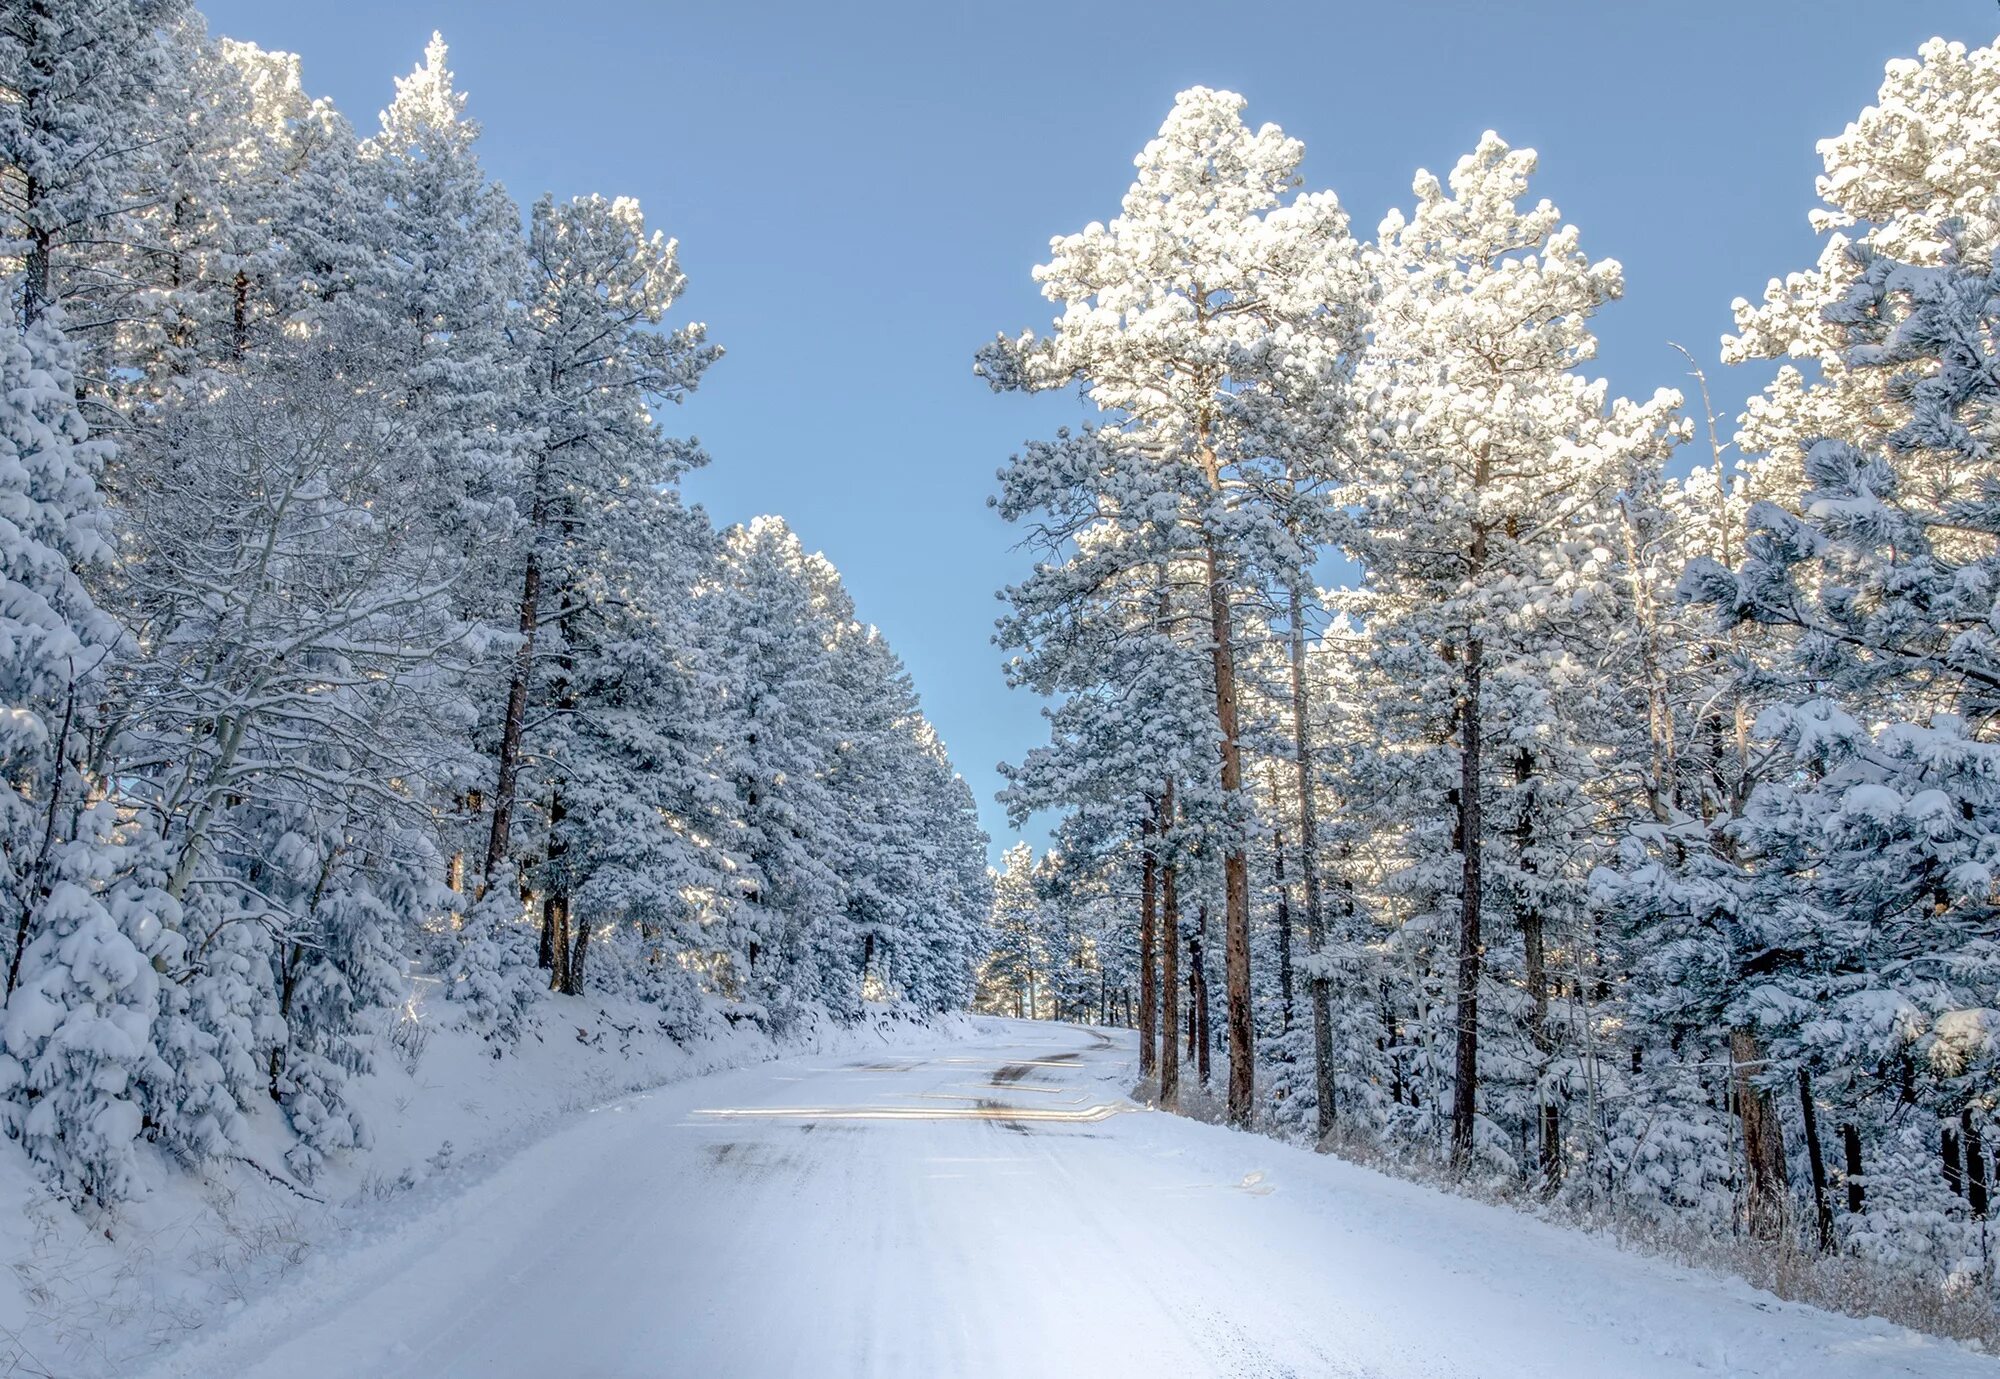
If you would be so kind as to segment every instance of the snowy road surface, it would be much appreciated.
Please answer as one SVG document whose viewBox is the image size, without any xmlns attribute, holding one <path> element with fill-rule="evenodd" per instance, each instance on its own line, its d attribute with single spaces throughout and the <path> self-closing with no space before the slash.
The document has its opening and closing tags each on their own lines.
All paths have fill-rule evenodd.
<svg viewBox="0 0 2000 1379">
<path fill-rule="evenodd" d="M 694 1081 L 603 1107 L 387 1237 L 307 1266 L 298 1278 L 165 1364 L 159 1375 L 275 1379 L 641 1379 L 803 1376 L 1094 1376 L 1452 1376 L 1616 1379 L 1781 1375 L 1830 1379 L 2000 1375 L 2000 1364 L 1895 1330 L 1777 1302 L 1738 1284 L 1634 1257 L 1592 1240 L 1255 1137 L 1132 1108 L 1119 1092 L 1131 1075 L 1132 1036 L 996 1021 L 992 1036 L 923 1055 L 794 1059 Z"/>
</svg>

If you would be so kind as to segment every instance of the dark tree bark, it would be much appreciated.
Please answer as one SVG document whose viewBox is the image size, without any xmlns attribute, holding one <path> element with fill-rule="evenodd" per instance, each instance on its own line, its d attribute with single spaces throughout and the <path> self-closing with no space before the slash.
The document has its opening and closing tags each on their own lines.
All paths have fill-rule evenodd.
<svg viewBox="0 0 2000 1379">
<path fill-rule="evenodd" d="M 1540 1146 L 1539 1165 L 1542 1191 L 1552 1194 L 1560 1184 L 1563 1170 L 1560 1108 L 1544 1084 L 1556 1048 L 1549 1027 L 1550 992 L 1546 958 L 1545 919 L 1533 896 L 1524 894 L 1516 917 L 1524 944 L 1524 978 L 1530 998 L 1530 1037 L 1537 1054 L 1537 1092 Z M 1535 773 L 1533 755 L 1523 749 L 1515 758 L 1516 787 L 1525 795 L 1513 834 L 1518 869 L 1526 876 L 1534 876 L 1537 868 L 1531 854 L 1536 843 L 1532 814 L 1531 784 Z"/>
<path fill-rule="evenodd" d="M 1831 1252 L 1833 1245 L 1833 1228 L 1832 1209 L 1818 1125 L 1817 1107 L 1809 1071 L 1802 1066 L 1798 1072 L 1798 1078 L 1804 1133 L 1814 1200 L 1816 1230 L 1819 1249 L 1823 1253 Z"/>
<path fill-rule="evenodd" d="M 569 988 L 570 930 L 569 897 L 565 894 L 552 892 L 544 898 L 543 947 L 549 952 L 551 973 L 550 989 L 567 992 Z"/>
<path fill-rule="evenodd" d="M 1180 1066 L 1178 1037 L 1178 977 L 1179 917 L 1176 863 L 1170 851 L 1160 864 L 1161 949 L 1162 965 L 1160 992 L 1162 1005 L 1158 1027 L 1158 1053 L 1157 1068 L 1160 1086 L 1159 1098 L 1162 1106 L 1171 1109 L 1176 1107 Z M 1174 818 L 1174 791 L 1170 782 L 1163 793 L 1161 818 L 1163 832 L 1171 829 Z"/>
<path fill-rule="evenodd" d="M 1860 1136 L 1857 1125 L 1850 1122 L 1840 1126 L 1843 1146 L 1847 1209 L 1854 1214 L 1862 1214 L 1865 1210 L 1865 1188 Z"/>
<path fill-rule="evenodd" d="M 1139 972 L 1139 1007 L 1138 1016 L 1141 1078 L 1152 1075 L 1157 1067 L 1155 1016 L 1157 1004 L 1156 975 L 1156 944 L 1158 860 L 1154 842 L 1158 829 L 1154 816 L 1142 821 L 1141 905 L 1138 952 Z M 1158 804 L 1156 800 L 1151 807 L 1157 812 Z"/>
<path fill-rule="evenodd" d="M 1302 594 L 1296 584 L 1288 590 L 1289 648 L 1296 785 L 1299 807 L 1299 854 L 1307 939 L 1314 966 L 1307 984 L 1313 1027 L 1318 1136 L 1323 1139 L 1333 1128 L 1337 1108 L 1333 1061 L 1329 979 L 1322 971 L 1325 939 L 1316 837 L 1316 794 L 1311 743 Z"/>
<path fill-rule="evenodd" d="M 1187 1015 L 1183 1034 L 1186 1058 L 1193 1064 L 1200 1045 L 1200 1013 L 1202 1005 L 1202 987 L 1201 940 L 1198 930 L 1188 936 Z"/>
<path fill-rule="evenodd" d="M 1753 1237 L 1772 1242 L 1780 1238 L 1785 1227 L 1787 1177 L 1782 1125 L 1767 1093 L 1754 1080 L 1765 1064 L 1755 1032 L 1741 1026 L 1731 1032 L 1731 1051 L 1736 1097 L 1745 1158 L 1745 1201 L 1747 1225 Z"/>
<path fill-rule="evenodd" d="M 493 815 L 483 873 L 485 883 L 489 886 L 508 856 L 529 687 L 534 662 L 536 634 L 540 616 L 541 571 L 538 553 L 531 548 L 526 562 L 519 605 L 518 630 L 521 638 L 510 677 L 497 764 Z M 530 529 L 538 530 L 542 522 L 541 500 L 538 493 Z"/>
<path fill-rule="evenodd" d="M 1289 1034 L 1293 1023 L 1294 1001 L 1294 984 L 1290 903 L 1285 874 L 1285 831 L 1280 827 L 1273 832 L 1273 874 L 1276 893 L 1276 930 L 1279 970 L 1281 1030 Z"/>
<path fill-rule="evenodd" d="M 570 995 L 582 995 L 585 966 L 591 929 L 590 924 L 575 924 L 572 920 L 570 926 L 574 931 L 570 955 L 564 971 L 563 991 Z M 565 903 L 566 918 L 569 909 Z"/>
<path fill-rule="evenodd" d="M 1968 1107 L 1961 1111 L 1960 1131 L 1964 1154 L 1966 1194 L 1971 1213 L 1975 1219 L 1985 1220 L 1989 1210 L 1989 1195 L 1986 1162 L 1980 1129 L 1972 1108 Z"/>
<path fill-rule="evenodd" d="M 1481 908 L 1483 881 L 1482 850 L 1483 828 L 1480 799 L 1482 714 L 1481 709 L 1483 647 L 1477 638 L 1468 640 L 1465 658 L 1465 697 L 1460 709 L 1461 775 L 1458 791 L 1458 835 L 1462 865 L 1456 984 L 1456 1038 L 1450 1148 L 1450 1161 L 1454 1171 L 1464 1171 L 1472 1153 L 1476 1119 L 1478 1071 L 1478 991 L 1482 969 Z"/>
<path fill-rule="evenodd" d="M 1254 1106 L 1254 1053 L 1250 985 L 1249 898 L 1247 858 L 1241 837 L 1233 837 L 1223 858 L 1225 979 L 1230 1058 L 1228 1115 L 1231 1125 L 1248 1125 Z M 1203 560 L 1209 599 L 1212 665 L 1220 760 L 1220 784 L 1226 801 L 1240 801 L 1242 784 L 1240 727 L 1234 656 L 1234 621 L 1229 590 L 1213 532 L 1203 531 Z M 1199 455 L 1211 490 L 1222 493 L 1219 460 L 1210 439 L 1210 422 L 1205 416 L 1200 423 Z"/>
</svg>

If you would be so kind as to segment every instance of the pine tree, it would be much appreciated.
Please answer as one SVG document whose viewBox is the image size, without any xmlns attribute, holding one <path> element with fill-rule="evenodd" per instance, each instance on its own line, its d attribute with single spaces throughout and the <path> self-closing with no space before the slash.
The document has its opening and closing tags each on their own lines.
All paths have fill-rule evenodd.
<svg viewBox="0 0 2000 1379">
<path fill-rule="evenodd" d="M 1622 290 L 1618 264 L 1586 258 L 1550 203 L 1519 207 L 1536 158 L 1488 133 L 1444 183 L 1420 171 L 1413 215 L 1390 214 L 1374 250 L 1382 286 L 1360 375 L 1376 411 L 1366 463 L 1354 494 L 1347 547 L 1368 578 L 1349 608 L 1367 624 L 1386 695 L 1375 730 L 1385 742 L 1425 742 L 1425 755 L 1387 764 L 1401 780 L 1400 801 L 1449 800 L 1451 817 L 1428 824 L 1401 883 L 1428 924 L 1455 910 L 1449 1158 L 1463 1168 L 1479 1146 L 1480 1037 L 1494 935 L 1485 927 L 1489 900 L 1505 901 L 1520 933 L 1531 1040 L 1547 1052 L 1546 942 L 1553 883 L 1571 909 L 1582 903 L 1578 888 L 1549 874 L 1550 861 L 1573 852 L 1553 831 L 1579 829 L 1577 779 L 1589 771 L 1589 743 L 1561 740 L 1574 716 L 1551 697 L 1570 678 L 1587 695 L 1590 675 L 1571 648 L 1589 646 L 1593 608 L 1600 624 L 1615 595 L 1608 516 L 1618 495 L 1672 443 L 1678 397 L 1664 392 L 1645 404 L 1606 403 L 1605 388 L 1573 372 L 1595 352 L 1588 317 Z M 1493 763 L 1487 752 L 1504 742 L 1509 760 Z M 1511 857 L 1498 846 L 1502 829 L 1513 835 Z"/>
<path fill-rule="evenodd" d="M 662 435 L 651 408 L 683 399 L 719 354 L 697 324 L 666 332 L 656 329 L 685 286 L 674 244 L 657 231 L 648 233 L 637 202 L 590 197 L 559 205 L 545 196 L 534 206 L 528 242 L 529 282 L 524 311 L 524 373 L 531 384 L 518 423 L 532 438 L 515 507 L 526 516 L 518 557 L 517 643 L 500 717 L 491 823 L 483 871 L 488 885 L 513 852 L 513 820 L 522 792 L 523 737 L 531 694 L 546 688 L 537 646 L 545 625 L 560 619 L 570 599 L 573 570 L 590 559 L 591 509 L 613 504 L 626 486 L 665 485 L 701 456 L 697 447 Z"/>
<path fill-rule="evenodd" d="M 1138 157 L 1138 176 L 1113 221 L 1052 242 L 1052 259 L 1035 273 L 1047 296 L 1064 309 L 1051 336 L 999 342 L 982 353 L 980 369 L 996 388 L 1049 388 L 1080 382 L 1108 419 L 1107 443 L 1131 446 L 1153 460 L 1147 503 L 1188 527 L 1204 581 L 1220 791 L 1238 834 L 1222 851 L 1232 1120 L 1247 1122 L 1254 1099 L 1248 888 L 1237 673 L 1239 604 L 1244 589 L 1266 573 L 1294 574 L 1303 564 L 1296 537 L 1272 505 L 1238 501 L 1238 490 L 1255 489 L 1273 459 L 1322 438 L 1316 410 L 1338 363 L 1337 340 L 1352 298 L 1345 216 L 1330 193 L 1291 197 L 1303 148 L 1272 125 L 1253 132 L 1241 121 L 1242 97 L 1198 87 L 1182 94 L 1159 135 Z"/>
</svg>

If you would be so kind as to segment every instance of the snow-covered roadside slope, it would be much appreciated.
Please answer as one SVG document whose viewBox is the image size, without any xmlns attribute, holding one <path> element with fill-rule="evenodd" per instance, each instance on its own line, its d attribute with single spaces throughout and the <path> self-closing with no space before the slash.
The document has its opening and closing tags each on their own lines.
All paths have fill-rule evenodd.
<svg viewBox="0 0 2000 1379">
<path fill-rule="evenodd" d="M 480 1181 L 523 1149 L 596 1107 L 636 1091 L 788 1055 L 933 1047 L 987 1029 L 988 1022 L 956 1014 L 921 1022 L 877 1006 L 856 1026 L 816 1019 L 776 1041 L 750 1023 L 711 1019 L 709 1033 L 684 1045 L 671 1039 L 656 1007 L 613 998 L 551 996 L 536 1007 L 536 1028 L 503 1058 L 478 1036 L 440 1020 L 391 1019 L 381 1040 L 374 1071 L 350 1084 L 373 1139 L 370 1148 L 328 1163 L 311 1185 L 299 1184 L 284 1167 L 290 1136 L 273 1107 L 253 1116 L 244 1162 L 198 1177 L 163 1161 L 149 1163 L 150 1191 L 107 1223 L 89 1224 L 47 1193 L 16 1146 L 0 1142 L 0 1257 L 10 1270 L 0 1294 L 0 1375 L 100 1379 L 130 1374 L 150 1357 L 188 1339 L 300 1271 L 319 1255 L 344 1251 Z"/>
</svg>

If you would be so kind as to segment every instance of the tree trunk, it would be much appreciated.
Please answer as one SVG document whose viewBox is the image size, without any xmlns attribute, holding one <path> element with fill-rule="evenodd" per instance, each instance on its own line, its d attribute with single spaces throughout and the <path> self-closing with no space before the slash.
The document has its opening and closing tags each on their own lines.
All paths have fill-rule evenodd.
<svg viewBox="0 0 2000 1379">
<path fill-rule="evenodd" d="M 1211 1056 L 1213 1046 L 1211 991 L 1206 964 L 1207 942 L 1210 928 L 1208 910 L 1204 904 L 1199 913 L 1198 934 L 1191 940 L 1192 958 L 1192 979 L 1199 985 L 1195 1008 L 1195 1046 L 1198 1079 L 1203 1088 L 1210 1086 Z"/>
<path fill-rule="evenodd" d="M 1311 744 L 1302 596 L 1295 584 L 1289 591 L 1288 604 L 1294 755 L 1299 811 L 1299 856 L 1308 944 L 1313 967 L 1307 983 L 1313 1026 L 1318 1137 L 1324 1138 L 1333 1127 L 1336 1112 L 1330 1005 L 1330 980 L 1323 972 L 1325 939 L 1316 845 L 1316 796 Z"/>
<path fill-rule="evenodd" d="M 1184 1038 L 1186 1058 L 1196 1066 L 1198 1082 L 1206 1087 L 1206 1072 L 1201 1069 L 1197 1056 L 1201 1049 L 1201 1014 L 1204 1006 L 1201 938 L 1198 933 L 1191 933 L 1188 939 L 1189 967 L 1187 982 L 1188 994 L 1188 1007 Z"/>
<path fill-rule="evenodd" d="M 21 887 L 22 897 L 6 979 L 4 996 L 11 996 L 17 985 L 25 948 L 28 944 L 34 914 L 50 895 L 48 873 L 61 806 L 69 740 L 74 718 L 76 691 L 73 683 L 66 692 L 64 716 L 54 745 L 52 774 L 48 801 L 36 854 Z"/>
<path fill-rule="evenodd" d="M 1940 1148 L 1944 1180 L 1947 1187 L 1955 1195 L 1963 1197 L 1965 1192 L 1963 1168 L 1957 1131 L 1947 1124 L 1941 1131 Z"/>
<path fill-rule="evenodd" d="M 1233 837 L 1223 859 L 1225 971 L 1230 1059 L 1228 1117 L 1231 1125 L 1248 1125 L 1254 1100 L 1254 1063 L 1250 981 L 1249 918 L 1247 862 L 1241 837 Z M 1212 657 L 1221 762 L 1220 782 L 1225 800 L 1234 805 L 1241 795 L 1241 753 L 1233 643 L 1234 635 L 1233 613 L 1215 545 L 1208 540 L 1204 552 L 1212 629 Z M 1206 457 L 1212 480 L 1216 474 L 1212 451 Z"/>
<path fill-rule="evenodd" d="M 1281 1030 L 1288 1035 L 1293 1024 L 1294 984 L 1290 904 L 1284 866 L 1285 836 L 1282 826 L 1273 832 L 1273 875 L 1276 893 L 1276 931 L 1279 972 Z"/>
<path fill-rule="evenodd" d="M 1860 1138 L 1858 1126 L 1851 1122 L 1841 1125 L 1845 1171 L 1847 1208 L 1851 1214 L 1862 1214 L 1865 1210 L 1865 1187 Z"/>
<path fill-rule="evenodd" d="M 1530 1036 L 1537 1055 L 1537 1101 L 1539 1109 L 1539 1167 L 1542 1191 L 1553 1192 L 1560 1184 L 1563 1170 L 1560 1107 L 1546 1084 L 1555 1046 L 1548 1025 L 1550 996 L 1546 957 L 1545 921 L 1534 896 L 1524 891 L 1517 917 L 1524 944 L 1524 978 L 1530 998 Z M 1532 754 L 1524 750 L 1517 754 L 1515 771 L 1520 813 L 1514 832 L 1517 866 L 1524 877 L 1532 878 L 1537 870 L 1531 854 L 1536 842 L 1531 812 L 1534 765 Z"/>
<path fill-rule="evenodd" d="M 30 328 L 40 320 L 54 304 L 51 285 L 53 273 L 53 239 L 50 232 L 42 228 L 31 228 L 24 263 L 22 299 L 23 326 Z M 24 183 L 24 208 L 35 208 L 43 199 L 43 189 L 36 178 L 29 176 Z"/>
<path fill-rule="evenodd" d="M 533 667 L 541 588 L 541 573 L 538 553 L 531 548 L 526 563 L 519 607 L 518 628 L 521 639 L 510 678 L 497 765 L 493 815 L 483 875 L 488 886 L 508 857 L 529 686 Z M 539 494 L 530 528 L 538 532 L 541 522 Z"/>
<path fill-rule="evenodd" d="M 1454 1171 L 1464 1171 L 1472 1154 L 1476 1114 L 1478 1043 L 1478 991 L 1482 968 L 1481 924 L 1483 827 L 1480 804 L 1481 697 L 1483 647 L 1477 638 L 1468 639 L 1465 660 L 1465 698 L 1460 710 L 1461 762 L 1458 807 L 1458 835 L 1462 865 L 1456 987 L 1456 1038 L 1450 1157 Z"/>
<path fill-rule="evenodd" d="M 1981 1132 L 1970 1106 L 1961 1111 L 1960 1125 L 1965 1167 L 1966 1194 L 1972 1217 L 1983 1221 L 1988 1215 L 1989 1203 L 1987 1171 Z"/>
<path fill-rule="evenodd" d="M 584 973 L 591 927 L 588 923 L 576 924 L 569 914 L 569 906 L 565 901 L 565 914 L 568 925 L 574 932 L 572 947 L 564 974 L 564 993 L 571 995 L 582 995 Z"/>
<path fill-rule="evenodd" d="M 1158 1026 L 1158 1051 L 1159 1101 L 1164 1108 L 1173 1109 L 1177 1101 L 1180 1065 L 1178 1039 L 1178 980 L 1179 918 L 1176 863 L 1170 851 L 1160 865 L 1161 949 L 1162 970 L 1160 984 L 1161 1009 Z M 1164 791 L 1161 816 L 1163 833 L 1172 828 L 1174 817 L 1174 791 L 1170 782 Z"/>
<path fill-rule="evenodd" d="M 304 950 L 294 942 L 281 962 L 278 1014 L 281 1022 L 288 1018 L 296 989 L 298 970 Z M 280 1084 L 288 1040 L 281 1040 L 273 1044 L 268 1057 L 268 1092 L 273 1101 L 281 1100 Z"/>
<path fill-rule="evenodd" d="M 1156 989 L 1156 917 L 1158 860 L 1153 841 L 1158 831 L 1154 818 L 1147 818 L 1142 824 L 1141 907 L 1138 952 L 1139 974 L 1139 1006 L 1138 1017 L 1141 1078 L 1152 1075 L 1158 1066 L 1155 1041 Z"/>
<path fill-rule="evenodd" d="M 542 944 L 550 959 L 550 989 L 567 993 L 569 989 L 570 926 L 569 901 L 566 894 L 552 893 L 544 898 L 544 920 Z"/>
<path fill-rule="evenodd" d="M 1254 1106 L 1254 1055 L 1250 983 L 1249 896 L 1246 852 L 1241 835 L 1232 836 L 1224 858 L 1224 949 L 1230 1059 L 1228 1118 L 1232 1125 L 1248 1125 Z M 1210 609 L 1212 666 L 1220 758 L 1220 783 L 1226 805 L 1236 806 L 1242 797 L 1241 752 L 1234 654 L 1234 622 L 1230 596 L 1213 531 L 1203 530 L 1203 554 Z M 1211 421 L 1205 414 L 1198 421 L 1198 452 L 1210 490 L 1219 496 L 1223 491 L 1219 460 L 1211 440 Z"/>
<path fill-rule="evenodd" d="M 1730 1037 L 1735 1089 L 1745 1157 L 1745 1199 L 1747 1224 L 1754 1238 L 1774 1242 L 1781 1237 L 1787 1217 L 1785 1199 L 1787 1179 L 1782 1127 L 1767 1093 L 1753 1081 L 1765 1062 L 1755 1032 L 1745 1026 L 1733 1030 Z"/>
<path fill-rule="evenodd" d="M 1798 1072 L 1798 1078 L 1804 1133 L 1814 1200 L 1815 1222 L 1819 1249 L 1823 1253 L 1831 1252 L 1833 1245 L 1833 1229 L 1832 1210 L 1818 1125 L 1817 1108 L 1809 1070 L 1801 1066 Z"/>
</svg>

